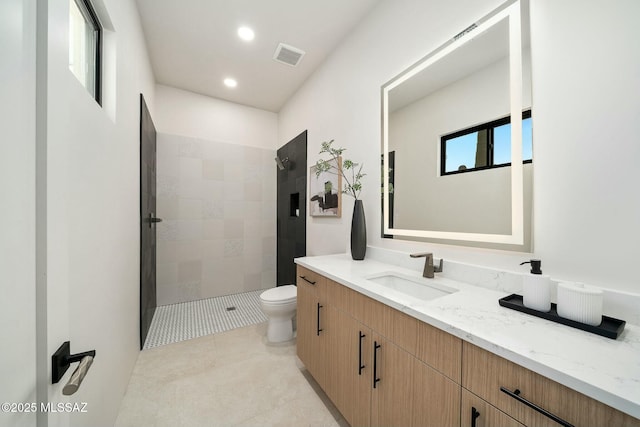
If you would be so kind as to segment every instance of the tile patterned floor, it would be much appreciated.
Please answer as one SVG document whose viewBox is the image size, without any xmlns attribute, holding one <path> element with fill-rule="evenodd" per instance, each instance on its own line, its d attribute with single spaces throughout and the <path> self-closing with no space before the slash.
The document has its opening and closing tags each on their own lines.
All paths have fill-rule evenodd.
<svg viewBox="0 0 640 427">
<path fill-rule="evenodd" d="M 301 365 L 295 354 L 295 341 L 279 345 L 266 344 L 266 322 L 255 325 L 145 350 L 140 353 L 120 409 L 116 427 L 145 426 L 197 427 L 202 426 L 322 426 L 340 427 L 348 425 Z"/>
<path fill-rule="evenodd" d="M 148 349 L 163 345 L 169 344 L 263 322 L 267 319 L 260 307 L 259 296 L 265 290 L 259 290 L 238 294 L 218 297 L 183 303 L 157 307 L 145 342 L 144 349 Z M 228 311 L 226 307 L 235 307 L 236 310 Z"/>
</svg>

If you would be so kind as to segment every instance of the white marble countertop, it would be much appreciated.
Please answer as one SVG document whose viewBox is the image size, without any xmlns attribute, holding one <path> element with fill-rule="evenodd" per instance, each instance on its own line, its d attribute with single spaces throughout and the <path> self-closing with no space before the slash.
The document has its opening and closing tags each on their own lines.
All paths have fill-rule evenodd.
<svg viewBox="0 0 640 427">
<path fill-rule="evenodd" d="M 354 261 L 346 254 L 296 258 L 296 263 L 418 319 L 593 398 L 634 417 L 640 418 L 640 326 L 627 323 L 623 332 L 617 341 L 499 306 L 498 300 L 511 293 L 487 289 L 441 277 L 436 274 L 436 279 L 423 279 L 420 272 L 373 260 Z M 366 278 L 389 271 L 457 289 L 454 293 L 430 301 L 426 301 L 389 289 Z"/>
</svg>

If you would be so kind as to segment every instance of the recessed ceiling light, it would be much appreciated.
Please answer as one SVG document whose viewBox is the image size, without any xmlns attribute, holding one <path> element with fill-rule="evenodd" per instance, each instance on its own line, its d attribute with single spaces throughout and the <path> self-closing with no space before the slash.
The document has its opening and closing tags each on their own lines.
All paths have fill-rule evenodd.
<svg viewBox="0 0 640 427">
<path fill-rule="evenodd" d="M 254 32 L 251 28 L 242 26 L 244 27 L 239 27 L 237 31 L 239 37 L 245 41 L 249 41 L 253 40 L 255 36 Z"/>
<path fill-rule="evenodd" d="M 231 78 L 225 78 L 224 80 L 224 84 L 228 87 L 233 88 L 237 86 L 237 82 L 235 79 Z"/>
</svg>

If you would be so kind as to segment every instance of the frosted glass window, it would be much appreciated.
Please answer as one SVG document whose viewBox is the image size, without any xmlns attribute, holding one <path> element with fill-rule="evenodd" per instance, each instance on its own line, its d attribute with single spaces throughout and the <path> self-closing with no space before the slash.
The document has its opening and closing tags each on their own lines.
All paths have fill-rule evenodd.
<svg viewBox="0 0 640 427">
<path fill-rule="evenodd" d="M 89 1 L 79 0 L 69 0 L 69 68 L 74 75 L 96 100 L 100 104 L 100 76 L 101 34 L 102 30 L 92 6 Z"/>
</svg>

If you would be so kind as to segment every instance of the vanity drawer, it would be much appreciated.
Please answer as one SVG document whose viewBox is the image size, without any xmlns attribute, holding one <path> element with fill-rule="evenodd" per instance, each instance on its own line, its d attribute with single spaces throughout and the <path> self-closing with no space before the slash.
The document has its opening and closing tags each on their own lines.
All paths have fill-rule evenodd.
<svg viewBox="0 0 640 427">
<path fill-rule="evenodd" d="M 504 392 L 510 392 L 574 426 L 640 426 L 640 420 L 636 419 L 525 368 L 466 342 L 463 345 L 462 386 L 525 425 L 557 427 L 559 423 L 531 408 L 513 396 Z"/>
<path fill-rule="evenodd" d="M 297 273 L 296 282 L 297 286 L 306 288 L 313 292 L 317 295 L 321 289 L 324 289 L 326 281 L 325 277 L 301 266 L 297 266 Z"/>
</svg>

